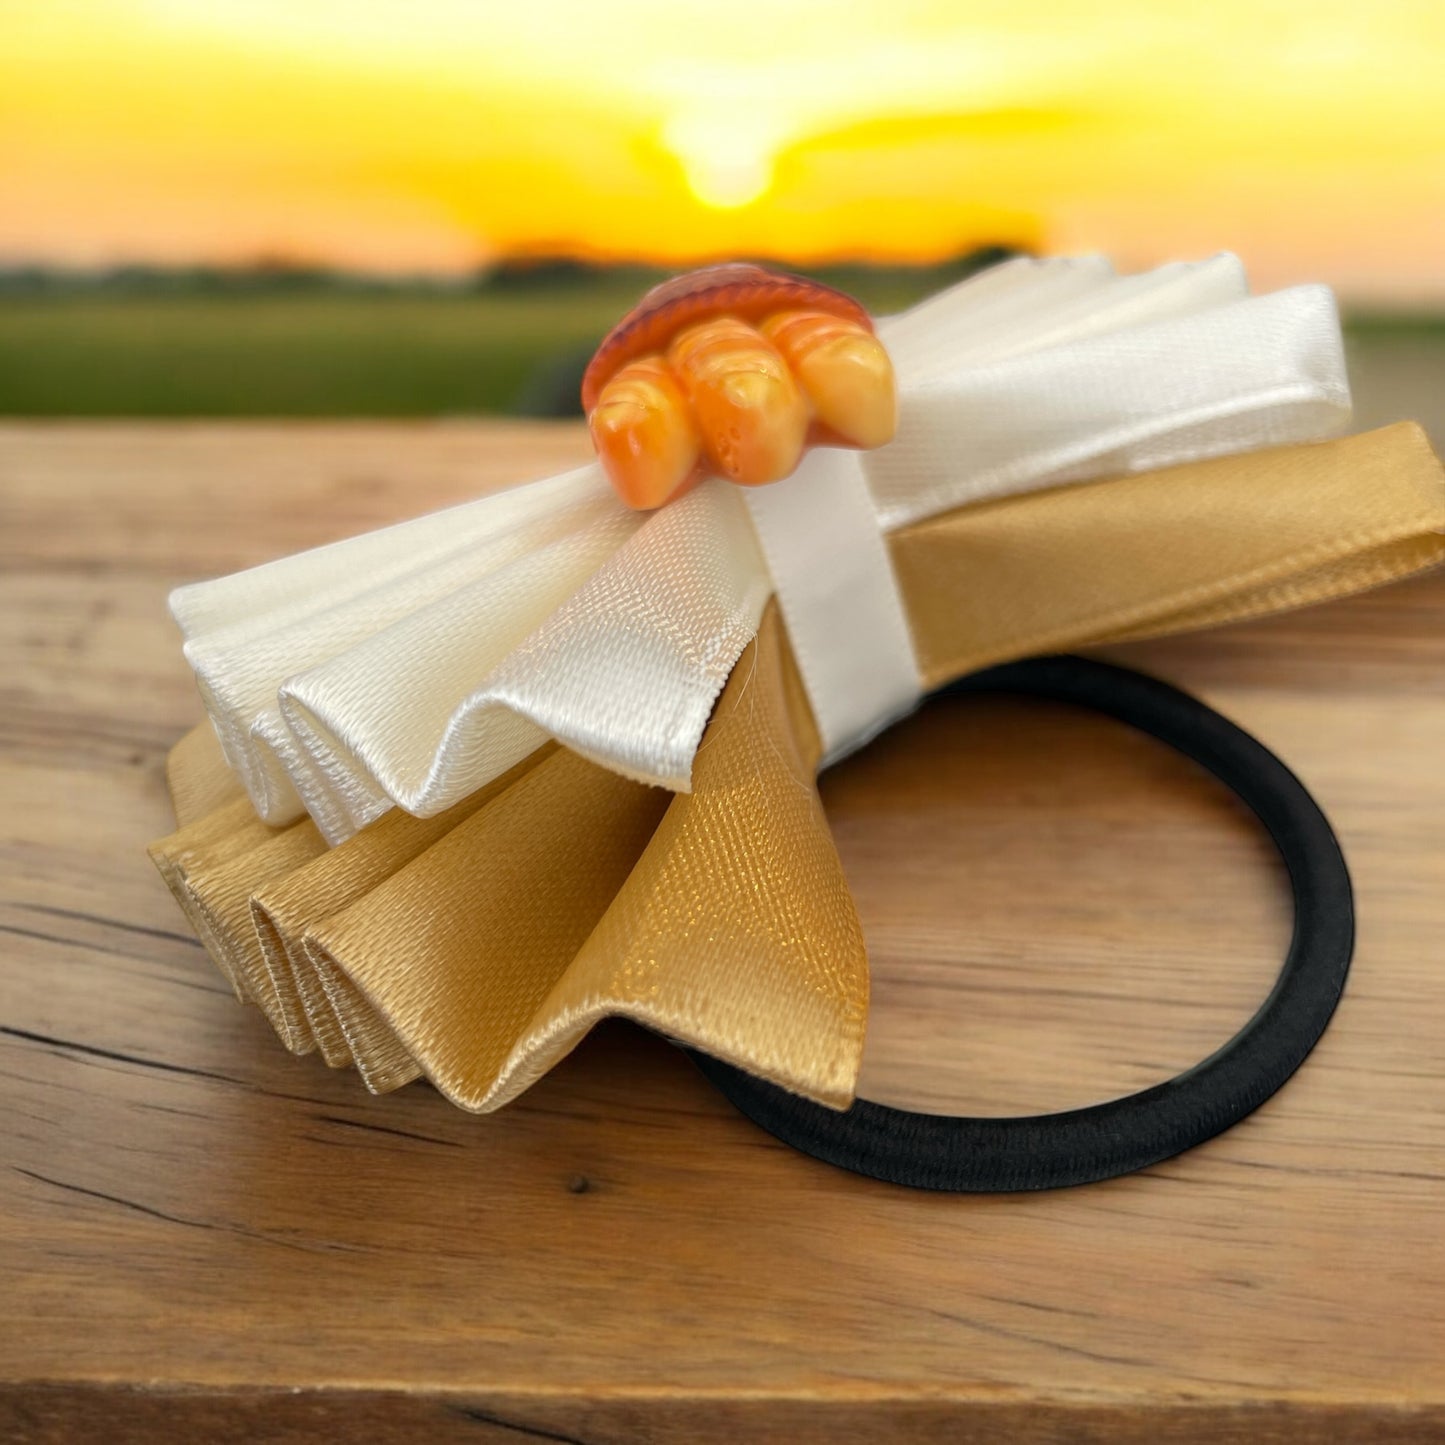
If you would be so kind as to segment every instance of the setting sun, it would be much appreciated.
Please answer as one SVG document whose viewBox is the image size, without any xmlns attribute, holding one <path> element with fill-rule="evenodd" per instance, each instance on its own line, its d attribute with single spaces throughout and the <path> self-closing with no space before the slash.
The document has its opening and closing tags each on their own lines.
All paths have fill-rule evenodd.
<svg viewBox="0 0 1445 1445">
<path fill-rule="evenodd" d="M 727 210 L 746 206 L 764 197 L 772 184 L 778 139 L 764 127 L 747 124 L 734 124 L 729 116 L 702 111 L 677 114 L 663 125 L 663 142 L 682 164 L 691 193 L 706 206 Z"/>
<path fill-rule="evenodd" d="M 383 271 L 459 271 L 529 251 L 676 262 L 723 253 L 932 260 L 987 242 L 1112 250 L 1128 263 L 1235 248 L 1265 283 L 1319 274 L 1360 295 L 1409 297 L 1445 291 L 1445 97 L 1435 60 L 1445 49 L 1445 11 L 1431 0 L 1374 4 L 1222 2 L 1200 12 L 1133 0 L 1093 6 L 1050 0 L 1032 6 L 893 3 L 586 3 L 473 4 L 465 0 L 247 0 L 77 0 L 45 6 L 8 3 L 0 8 L 0 260 L 102 265 L 121 260 L 234 262 L 273 254 Z"/>
</svg>

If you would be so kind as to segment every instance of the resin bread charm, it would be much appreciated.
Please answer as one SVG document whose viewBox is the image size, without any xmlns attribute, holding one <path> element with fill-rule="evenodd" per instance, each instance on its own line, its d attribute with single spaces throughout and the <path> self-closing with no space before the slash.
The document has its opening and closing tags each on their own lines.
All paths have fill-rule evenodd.
<svg viewBox="0 0 1445 1445">
<path fill-rule="evenodd" d="M 582 399 L 592 438 L 605 470 L 623 500 L 633 509 L 655 509 L 710 471 L 750 487 L 777 481 L 791 474 L 809 444 L 871 449 L 890 441 L 896 428 L 897 404 L 893 368 L 865 309 L 852 298 L 821 283 L 744 263 L 708 267 L 668 281 L 651 290 L 604 339 L 583 376 Z"/>
</svg>

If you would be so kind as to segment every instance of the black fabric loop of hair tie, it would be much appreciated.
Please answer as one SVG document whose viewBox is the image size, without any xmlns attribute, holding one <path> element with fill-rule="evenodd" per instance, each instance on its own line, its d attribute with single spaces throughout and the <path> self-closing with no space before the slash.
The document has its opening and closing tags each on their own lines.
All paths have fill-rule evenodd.
<svg viewBox="0 0 1445 1445">
<path fill-rule="evenodd" d="M 1353 893 L 1345 861 L 1329 823 L 1309 793 L 1283 763 L 1250 735 L 1187 693 L 1134 671 L 1077 657 L 1059 656 L 1013 663 L 972 675 L 939 690 L 933 697 L 997 693 L 1022 694 L 1080 705 L 1127 723 L 1201 764 L 1236 794 L 1262 822 L 1285 861 L 1296 912 L 1291 946 L 1273 989 L 1250 1021 L 1217 1052 L 1165 1083 L 1089 1107 L 1036 1116 L 968 1117 L 912 1112 L 860 1099 L 845 1113 L 829 1109 L 695 1050 L 687 1050 L 708 1079 L 746 1116 L 792 1147 L 847 1170 L 919 1189 L 978 1193 L 1041 1190 L 1100 1181 L 1148 1167 L 1198 1145 L 1243 1119 L 1273 1095 L 1301 1065 L 1328 1025 L 1346 981 L 1354 940 Z"/>
</svg>

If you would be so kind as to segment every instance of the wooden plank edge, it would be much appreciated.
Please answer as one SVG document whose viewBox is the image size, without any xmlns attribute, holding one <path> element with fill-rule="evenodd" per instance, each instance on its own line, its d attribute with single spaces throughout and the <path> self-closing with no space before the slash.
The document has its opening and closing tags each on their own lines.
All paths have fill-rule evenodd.
<svg viewBox="0 0 1445 1445">
<path fill-rule="evenodd" d="M 1335 1445 L 1420 1445 L 1445 1440 L 1445 1404 L 1197 1401 L 1128 1404 L 883 1396 L 849 1400 L 673 1394 L 525 1395 L 355 1389 L 201 1389 L 78 1382 L 0 1385 L 0 1438 L 22 1445 L 52 1445 L 84 1439 L 104 1439 L 111 1445 L 189 1438 L 219 1445 L 264 1439 L 272 1445 L 333 1438 L 365 1439 L 369 1445 L 398 1445 L 423 1438 L 431 1445 L 548 1441 L 572 1445 L 733 1445 L 740 1441 L 869 1445 L 882 1439 L 901 1445 L 1060 1445 L 1282 1445 L 1286 1442 L 1328 1441 Z"/>
</svg>

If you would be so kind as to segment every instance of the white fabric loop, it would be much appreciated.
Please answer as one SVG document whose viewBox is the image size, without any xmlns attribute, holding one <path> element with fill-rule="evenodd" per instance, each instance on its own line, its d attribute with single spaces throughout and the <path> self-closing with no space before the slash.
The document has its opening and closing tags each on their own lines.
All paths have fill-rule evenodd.
<svg viewBox="0 0 1445 1445">
<path fill-rule="evenodd" d="M 1348 422 L 1349 398 L 1334 299 L 1320 286 L 1249 298 L 1239 261 L 1229 255 L 1120 278 L 1102 256 L 1002 264 L 878 325 L 899 377 L 900 429 L 893 444 L 865 455 L 815 450 L 788 481 L 749 494 L 714 480 L 649 517 L 626 511 L 596 465 L 172 594 L 172 607 L 223 749 L 264 819 L 282 825 L 309 811 L 334 843 L 394 806 L 430 816 L 483 785 L 549 736 L 627 776 L 683 791 L 711 708 L 775 586 L 830 758 L 862 742 L 912 704 L 918 686 L 907 628 L 888 567 L 883 533 L 954 507 L 1027 490 L 1332 435 Z"/>
</svg>

